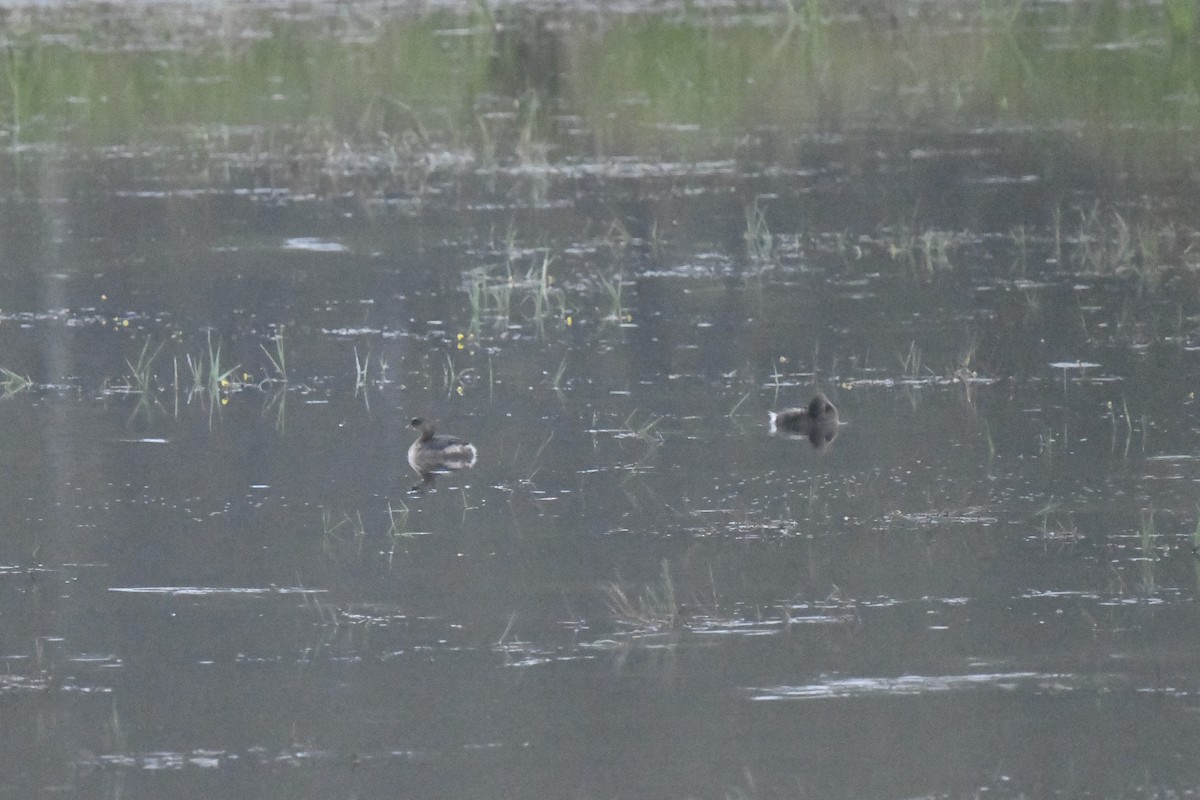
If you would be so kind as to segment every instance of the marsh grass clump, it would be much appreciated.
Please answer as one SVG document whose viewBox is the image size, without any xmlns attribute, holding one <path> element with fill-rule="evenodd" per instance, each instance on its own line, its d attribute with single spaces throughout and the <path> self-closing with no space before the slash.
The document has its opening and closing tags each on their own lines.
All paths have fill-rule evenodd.
<svg viewBox="0 0 1200 800">
<path fill-rule="evenodd" d="M 919 251 L 921 265 L 924 272 L 929 275 L 938 270 L 951 268 L 950 255 L 956 244 L 956 238 L 954 234 L 943 231 L 930 230 L 922 233 L 919 239 L 920 246 Z"/>
<path fill-rule="evenodd" d="M 892 259 L 904 265 L 909 273 L 914 277 L 924 279 L 932 278 L 937 272 L 952 269 L 954 265 L 952 259 L 962 240 L 962 236 L 953 232 L 930 229 L 918 233 L 909 225 L 901 225 L 889 230 L 885 240 L 887 251 Z"/>
<path fill-rule="evenodd" d="M 227 404 L 231 394 L 249 389 L 273 390 L 268 406 L 279 411 L 278 426 L 282 426 L 283 398 L 289 380 L 282 335 L 276 337 L 274 352 L 261 346 L 269 366 L 263 369 L 264 377 L 257 381 L 238 364 L 229 364 L 223 354 L 224 346 L 220 339 L 215 339 L 209 330 L 201 353 L 183 352 L 169 356 L 165 368 L 160 368 L 161 356 L 169 340 L 156 344 L 148 337 L 135 358 L 125 358 L 128 370 L 118 383 L 105 379 L 100 389 L 103 395 L 134 395 L 139 398 L 135 413 L 148 413 L 163 406 L 159 399 L 164 396 L 173 398 L 173 414 L 179 416 L 181 403 L 189 405 L 194 401 L 212 414 L 219 406 Z M 0 392 L 7 382 L 0 379 Z"/>
<path fill-rule="evenodd" d="M 683 628 L 683 621 L 668 563 L 664 559 L 660 580 L 655 584 L 646 586 L 635 596 L 629 596 L 621 585 L 615 582 L 606 584 L 603 589 L 609 610 L 617 625 L 643 633 L 662 632 Z"/>
<path fill-rule="evenodd" d="M 471 269 L 465 273 L 463 287 L 468 297 L 471 313 L 471 331 L 478 333 L 486 321 L 499 330 L 511 323 L 515 307 L 526 308 L 526 318 L 541 328 L 547 320 L 555 316 L 564 316 L 566 312 L 566 293 L 555 285 L 550 269 L 555 259 L 548 251 L 541 251 L 523 274 L 516 265 L 518 258 L 510 241 L 509 254 L 502 271 L 495 265 Z"/>
<path fill-rule="evenodd" d="M 233 382 L 232 378 L 240 367 L 240 363 L 228 368 L 224 368 L 221 358 L 222 343 L 218 340 L 215 349 L 212 342 L 211 331 L 209 331 L 206 338 L 208 359 L 207 366 L 207 387 L 210 398 L 215 398 L 220 394 L 221 390 L 229 388 Z"/>
<path fill-rule="evenodd" d="M 161 351 L 165 343 L 161 343 L 151 352 L 152 339 L 147 338 L 136 362 L 125 360 L 131 371 L 128 382 L 128 392 L 138 395 L 138 402 L 134 410 L 134 414 L 144 413 L 148 415 L 160 405 L 154 394 L 155 380 L 153 369 L 154 362 Z"/>
<path fill-rule="evenodd" d="M 153 364 L 163 347 L 163 342 L 151 352 L 152 340 L 148 337 L 135 363 L 126 358 L 126 363 L 131 371 L 129 382 L 130 391 L 145 397 L 150 395 L 154 388 Z"/>
<path fill-rule="evenodd" d="M 191 386 L 188 393 L 189 397 L 198 396 L 203 400 L 214 401 L 218 399 L 223 391 L 233 387 L 235 375 L 241 364 L 225 367 L 222 357 L 223 344 L 219 339 L 214 346 L 211 331 L 206 334 L 206 351 L 193 359 L 192 353 L 185 354 L 185 361 L 191 376 Z"/>
<path fill-rule="evenodd" d="M 1081 270 L 1102 275 L 1131 276 L 1137 278 L 1140 289 L 1152 291 L 1158 288 L 1168 270 L 1181 264 L 1181 254 L 1186 254 L 1187 249 L 1181 245 L 1186 236 L 1172 220 L 1163 221 L 1144 217 L 1131 220 L 1115 209 L 1102 209 L 1098 204 L 1081 214 L 1077 238 L 1076 263 Z"/>
<path fill-rule="evenodd" d="M 1170 261 L 1180 249 L 1179 241 L 1182 237 L 1173 222 L 1156 223 L 1148 221 L 1141 221 L 1134 227 L 1135 257 L 1132 268 L 1139 281 L 1139 287 L 1151 291 L 1157 289 L 1170 265 Z"/>
</svg>

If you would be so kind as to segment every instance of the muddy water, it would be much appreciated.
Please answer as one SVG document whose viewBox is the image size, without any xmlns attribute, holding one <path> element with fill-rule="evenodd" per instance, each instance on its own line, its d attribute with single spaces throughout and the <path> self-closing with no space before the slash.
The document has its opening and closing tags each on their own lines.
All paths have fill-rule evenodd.
<svg viewBox="0 0 1200 800">
<path fill-rule="evenodd" d="M 636 117 L 666 101 L 653 88 L 589 86 L 580 61 L 607 42 L 595 19 L 513 13 L 472 101 L 499 130 L 532 87 L 553 115 L 496 143 L 423 142 L 420 178 L 377 167 L 377 139 L 322 149 L 269 119 L 213 143 L 204 129 L 157 118 L 136 144 L 86 141 L 128 121 L 118 114 L 99 132 L 64 126 L 26 144 L 10 129 L 0 216 L 0 368 L 4 366 L 0 562 L 4 719 L 0 795 L 11 797 L 942 797 L 1155 796 L 1196 791 L 1197 593 L 1194 394 L 1200 306 L 1187 210 L 1194 194 L 1155 166 L 1178 150 L 1128 151 L 1129 127 L 1103 120 L 953 117 L 931 131 L 886 102 L 861 120 L 831 116 L 783 128 L 771 109 L 749 120 L 685 108 L 675 126 Z M 411 49 L 424 42 L 469 74 L 471 17 L 386 16 L 385 32 L 363 33 L 332 10 L 297 20 L 280 10 L 210 35 L 179 27 L 206 75 L 233 72 L 205 36 L 294 35 L 315 52 L 396 36 Z M 751 12 L 731 29 L 655 15 L 606 21 L 632 36 L 607 46 L 658 49 L 676 33 L 750 38 L 787 20 Z M 475 466 L 422 479 L 407 463 L 414 416 L 476 445 Z M 838 407 L 840 424 L 828 446 L 768 434 L 768 411 L 803 406 L 820 390 Z M 880 42 L 883 53 L 932 24 L 915 12 L 890 24 L 869 16 L 823 20 L 815 30 Z M 41 23 L 79 53 L 76 15 Z M 1031 58 L 1056 60 L 1064 43 L 1050 34 Z M 290 164 L 268 136 L 294 137 Z M 303 93 L 281 78 L 276 103 Z M 171 53 L 148 28 L 146 51 Z M 229 121 L 203 106 L 201 126 Z"/>
</svg>

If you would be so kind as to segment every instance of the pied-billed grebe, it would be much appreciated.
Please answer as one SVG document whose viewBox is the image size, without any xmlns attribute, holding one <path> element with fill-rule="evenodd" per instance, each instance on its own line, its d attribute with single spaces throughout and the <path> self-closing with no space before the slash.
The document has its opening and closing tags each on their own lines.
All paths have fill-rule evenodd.
<svg viewBox="0 0 1200 800">
<path fill-rule="evenodd" d="M 806 408 L 780 410 L 779 412 L 769 411 L 769 425 L 770 433 L 794 438 L 807 438 L 814 447 L 821 448 L 833 441 L 838 432 L 839 418 L 837 409 L 822 392 L 817 392 Z"/>
<path fill-rule="evenodd" d="M 444 473 L 468 469 L 474 466 L 477 458 L 477 451 L 474 445 L 457 437 L 446 435 L 437 435 L 432 424 L 419 418 L 413 418 L 409 425 L 419 431 L 419 436 L 409 447 L 407 455 L 409 466 L 420 475 L 422 482 L 414 490 L 431 487 L 436 474 Z"/>
<path fill-rule="evenodd" d="M 475 464 L 477 453 L 475 446 L 464 440 L 453 436 L 436 434 L 433 424 L 419 418 L 413 418 L 409 425 L 419 431 L 419 436 L 408 449 L 408 462 L 416 471 L 453 471 L 471 467 Z"/>
</svg>

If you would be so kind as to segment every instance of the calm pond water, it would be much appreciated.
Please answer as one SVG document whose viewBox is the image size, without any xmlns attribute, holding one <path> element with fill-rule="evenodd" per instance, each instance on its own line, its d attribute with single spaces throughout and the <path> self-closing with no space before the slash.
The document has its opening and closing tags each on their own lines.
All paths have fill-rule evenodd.
<svg viewBox="0 0 1200 800">
<path fill-rule="evenodd" d="M 969 2 L 884 6 L 662 5 L 266 6 L 13 7 L 6 12 L 0 202 L 0 433 L 5 452 L 0 547 L 0 797 L 271 798 L 760 798 L 1191 797 L 1200 792 L 1199 512 L 1196 405 L 1200 302 L 1196 223 L 1200 70 L 1193 5 L 1029 4 L 1007 10 Z M 407 463 L 414 416 L 476 446 L 474 468 L 421 477 Z M 827 447 L 768 433 L 768 411 L 804 406 L 820 390 L 838 407 L 840 423 Z"/>
</svg>

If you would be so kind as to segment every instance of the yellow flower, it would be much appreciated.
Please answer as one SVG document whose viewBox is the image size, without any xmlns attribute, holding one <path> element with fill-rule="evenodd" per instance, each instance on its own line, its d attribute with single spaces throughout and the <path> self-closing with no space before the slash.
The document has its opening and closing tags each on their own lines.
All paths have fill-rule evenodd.
<svg viewBox="0 0 1200 800">
<path fill-rule="evenodd" d="M 121 321 L 121 325 L 124 327 L 128 327 L 129 325 L 129 320 L 126 319 Z"/>
<path fill-rule="evenodd" d="M 460 333 L 457 334 L 457 339 L 460 343 L 464 338 L 464 334 L 460 332 Z"/>
<path fill-rule="evenodd" d="M 457 343 L 457 348 L 458 350 L 462 350 L 464 349 L 464 345 L 461 341 Z"/>
<path fill-rule="evenodd" d="M 221 400 L 221 404 L 223 405 L 227 405 L 229 401 L 228 397 L 222 397 Z"/>
<path fill-rule="evenodd" d="M 566 319 L 566 326 L 571 327 L 573 323 L 573 320 L 572 315 L 568 315 Z"/>
<path fill-rule="evenodd" d="M 456 391 L 459 396 L 463 396 L 464 395 L 464 391 L 463 387 L 460 385 L 456 387 Z"/>
<path fill-rule="evenodd" d="M 230 384 L 230 382 L 226 379 L 221 379 L 220 384 L 221 388 L 228 388 Z"/>
</svg>

